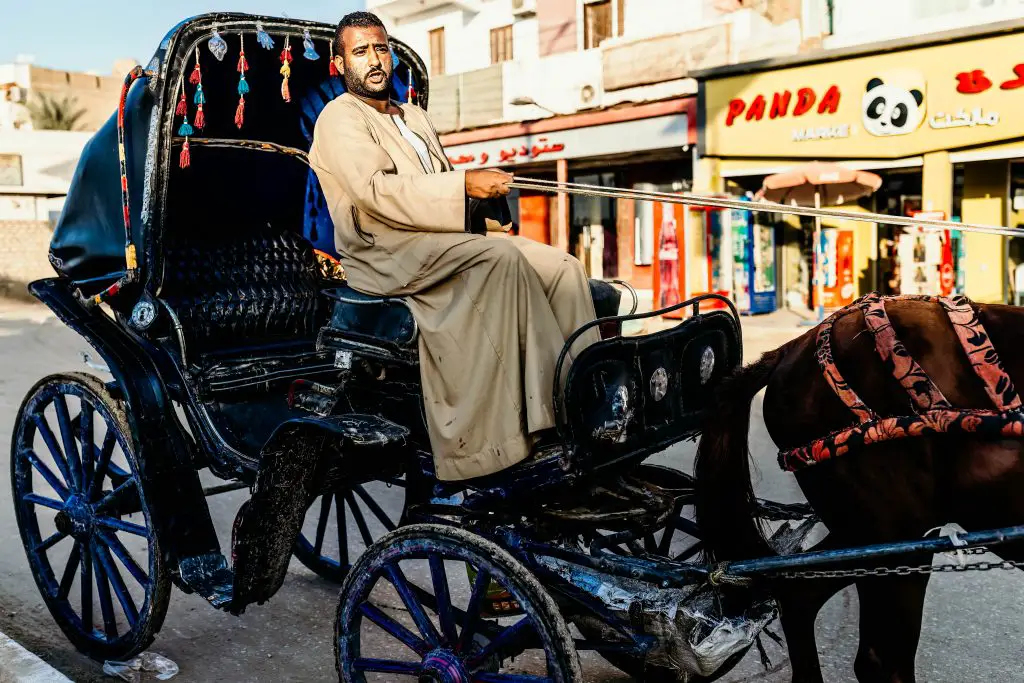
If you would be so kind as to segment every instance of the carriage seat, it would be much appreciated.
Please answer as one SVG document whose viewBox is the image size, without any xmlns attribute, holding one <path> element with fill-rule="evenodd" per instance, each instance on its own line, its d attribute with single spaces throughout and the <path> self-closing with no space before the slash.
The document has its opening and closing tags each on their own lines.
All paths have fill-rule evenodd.
<svg viewBox="0 0 1024 683">
<path fill-rule="evenodd" d="M 411 309 L 402 298 L 371 295 L 360 292 L 344 284 L 335 288 L 324 290 L 323 294 L 333 302 L 333 309 L 328 324 L 321 333 L 318 346 L 333 348 L 339 346 L 350 348 L 346 341 L 352 341 L 369 346 L 351 349 L 373 352 L 375 347 L 381 347 L 398 357 L 407 357 L 417 349 L 418 330 Z M 598 318 L 617 315 L 621 294 L 612 284 L 603 281 L 590 279 L 590 289 Z"/>
</svg>

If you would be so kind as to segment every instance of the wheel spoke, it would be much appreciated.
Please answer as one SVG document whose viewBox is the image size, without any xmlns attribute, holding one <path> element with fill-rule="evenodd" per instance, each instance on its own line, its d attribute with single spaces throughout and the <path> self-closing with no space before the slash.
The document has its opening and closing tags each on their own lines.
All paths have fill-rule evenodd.
<svg viewBox="0 0 1024 683">
<path fill-rule="evenodd" d="M 104 509 L 113 503 L 120 496 L 130 489 L 136 486 L 135 478 L 130 478 L 106 495 L 96 504 L 95 508 L 97 512 Z"/>
<path fill-rule="evenodd" d="M 336 506 L 336 518 L 339 552 L 339 566 L 343 569 L 349 566 L 348 538 L 347 517 L 345 510 L 345 502 L 340 494 L 333 494 Z"/>
<path fill-rule="evenodd" d="M 424 656 L 429 653 L 431 649 L 429 645 L 405 627 L 397 622 L 370 603 L 363 603 L 359 608 L 362 614 L 419 655 Z"/>
<path fill-rule="evenodd" d="M 64 504 L 60 501 L 44 497 L 34 493 L 28 493 L 23 496 L 23 501 L 60 511 L 64 509 Z"/>
<path fill-rule="evenodd" d="M 33 450 L 30 449 L 21 451 L 32 465 L 61 498 L 62 500 L 66 500 L 70 495 L 65 483 L 60 480 L 41 460 Z M 59 468 L 61 467 L 61 461 L 55 460 Z"/>
<path fill-rule="evenodd" d="M 471 670 L 478 667 L 491 656 L 497 654 L 499 659 L 503 660 L 518 654 L 522 649 L 520 643 L 533 627 L 530 617 L 524 617 L 513 625 L 503 630 L 496 638 L 492 640 L 482 649 L 467 659 L 466 666 Z M 511 647 L 511 652 L 507 651 Z"/>
<path fill-rule="evenodd" d="M 80 558 L 81 570 L 80 582 L 83 631 L 87 634 L 91 634 L 93 627 L 93 597 L 92 593 L 93 583 L 93 562 L 91 548 L 87 542 L 78 542 L 81 550 Z"/>
<path fill-rule="evenodd" d="M 399 675 L 418 676 L 420 671 L 421 665 L 416 663 L 367 658 L 358 658 L 353 663 L 353 668 L 358 671 L 380 673 L 390 673 Z"/>
<path fill-rule="evenodd" d="M 448 580 L 443 558 L 433 553 L 429 558 L 429 562 L 436 603 L 436 609 L 441 628 L 446 641 L 450 645 L 454 645 L 457 641 L 457 635 L 450 596 Z"/>
<path fill-rule="evenodd" d="M 388 565 L 385 570 L 388 578 L 397 591 L 410 615 L 413 619 L 421 633 L 432 646 L 436 647 L 440 645 L 441 639 L 440 635 L 411 589 L 409 583 L 400 567 L 396 563 Z"/>
<path fill-rule="evenodd" d="M 467 608 L 465 622 L 458 642 L 455 648 L 456 652 L 466 652 L 475 632 L 476 623 L 479 618 L 482 603 L 488 586 L 490 582 L 490 574 L 486 569 L 480 568 L 475 581 Z"/>
<path fill-rule="evenodd" d="M 73 480 L 68 469 L 68 465 L 63 452 L 57 443 L 54 435 L 48 423 L 43 415 L 40 413 L 32 416 L 34 422 L 37 430 L 50 452 L 55 464 L 60 471 L 64 481 L 63 487 L 72 487 Z"/>
<path fill-rule="evenodd" d="M 106 432 L 90 485 L 89 492 L 89 501 L 95 499 L 101 491 L 102 483 L 106 475 L 111 459 L 114 448 L 117 442 L 115 430 L 112 425 L 108 423 Z"/>
<path fill-rule="evenodd" d="M 365 545 L 368 549 L 372 545 L 373 540 L 363 515 L 355 499 L 351 493 L 346 493 L 344 497 L 350 508 L 353 516 Z M 342 503 L 339 500 L 339 505 Z"/>
<path fill-rule="evenodd" d="M 94 468 L 93 417 L 94 413 L 92 405 L 88 403 L 83 399 L 81 405 L 81 412 L 79 416 L 81 455 L 83 476 L 81 489 L 87 494 L 92 481 Z"/>
<path fill-rule="evenodd" d="M 106 528 L 125 532 L 148 539 L 149 535 L 145 526 L 140 525 L 114 518 L 97 516 L 94 523 Z"/>
<path fill-rule="evenodd" d="M 63 574 L 59 585 L 57 597 L 62 600 L 66 600 L 70 593 L 71 587 L 81 559 L 81 543 L 76 541 L 70 554 Z"/>
<path fill-rule="evenodd" d="M 110 590 L 108 579 L 105 569 L 100 559 L 98 551 L 94 548 L 92 552 L 96 575 L 96 583 L 104 625 L 104 631 L 109 639 L 113 639 L 117 637 L 117 627 Z"/>
<path fill-rule="evenodd" d="M 145 589 L 149 583 L 149 578 L 137 563 L 115 533 L 109 533 L 102 530 L 98 530 L 98 536 L 117 557 L 129 572 L 139 583 Z"/>
<path fill-rule="evenodd" d="M 32 548 L 32 552 L 37 554 L 46 551 L 54 546 L 68 536 L 65 532 L 57 531 L 39 544 Z"/>
<path fill-rule="evenodd" d="M 63 446 L 72 480 L 67 483 L 76 491 L 82 489 L 82 466 L 65 396 L 59 393 L 54 399 L 54 405 L 57 416 Z"/>
<path fill-rule="evenodd" d="M 138 610 L 122 576 L 113 561 L 109 549 L 99 540 L 96 544 L 96 552 L 98 560 L 109 583 L 114 592 L 131 627 L 135 626 L 138 621 L 139 615 Z"/>
<path fill-rule="evenodd" d="M 331 507 L 332 494 L 324 494 L 321 498 L 320 512 L 317 527 L 314 546 L 314 554 L 321 555 L 322 548 L 325 537 L 327 524 L 329 519 Z"/>
<path fill-rule="evenodd" d="M 389 531 L 394 531 L 397 527 L 384 510 L 380 506 L 365 490 L 363 486 L 357 485 L 352 490 L 360 497 L 382 525 Z"/>
</svg>

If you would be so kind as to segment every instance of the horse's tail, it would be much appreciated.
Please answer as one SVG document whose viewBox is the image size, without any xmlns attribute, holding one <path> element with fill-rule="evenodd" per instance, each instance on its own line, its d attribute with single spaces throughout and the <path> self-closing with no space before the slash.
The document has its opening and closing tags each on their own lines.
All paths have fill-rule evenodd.
<svg viewBox="0 0 1024 683">
<path fill-rule="evenodd" d="M 786 346 L 766 353 L 756 362 L 739 370 L 724 380 L 718 389 L 712 411 L 703 428 L 695 464 L 696 487 L 695 516 L 705 545 L 704 555 L 709 559 L 743 559 L 765 554 L 769 547 L 758 520 L 757 506 L 750 477 L 748 443 L 751 403 L 758 392 L 764 388 L 785 354 Z"/>
</svg>

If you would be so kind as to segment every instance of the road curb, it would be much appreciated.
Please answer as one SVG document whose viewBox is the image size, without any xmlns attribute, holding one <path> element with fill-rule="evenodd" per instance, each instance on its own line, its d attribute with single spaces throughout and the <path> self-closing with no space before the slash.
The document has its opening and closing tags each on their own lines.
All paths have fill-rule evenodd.
<svg viewBox="0 0 1024 683">
<path fill-rule="evenodd" d="M 12 639 L 0 632 L 0 683 L 74 683 L 65 676 Z"/>
</svg>

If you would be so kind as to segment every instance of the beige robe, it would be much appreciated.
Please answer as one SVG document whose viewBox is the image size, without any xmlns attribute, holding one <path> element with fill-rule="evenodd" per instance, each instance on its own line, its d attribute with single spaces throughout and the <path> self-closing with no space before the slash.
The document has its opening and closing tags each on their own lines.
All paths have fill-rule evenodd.
<svg viewBox="0 0 1024 683">
<path fill-rule="evenodd" d="M 320 181 L 335 227 L 335 242 L 351 286 L 364 293 L 405 297 L 419 326 L 419 355 L 427 424 L 438 478 L 456 481 L 495 473 L 528 457 L 535 432 L 554 426 L 552 395 L 556 360 L 569 333 L 596 317 L 586 275 L 579 260 L 555 248 L 521 237 L 475 235 L 465 232 L 465 171 L 454 171 L 425 112 L 413 105 L 401 104 L 407 126 L 427 143 L 434 171 L 426 173 L 413 147 L 403 137 L 394 121 L 348 93 L 326 105 L 316 123 L 310 161 Z M 573 355 L 600 338 L 596 327 L 584 334 L 572 348 Z"/>
</svg>

